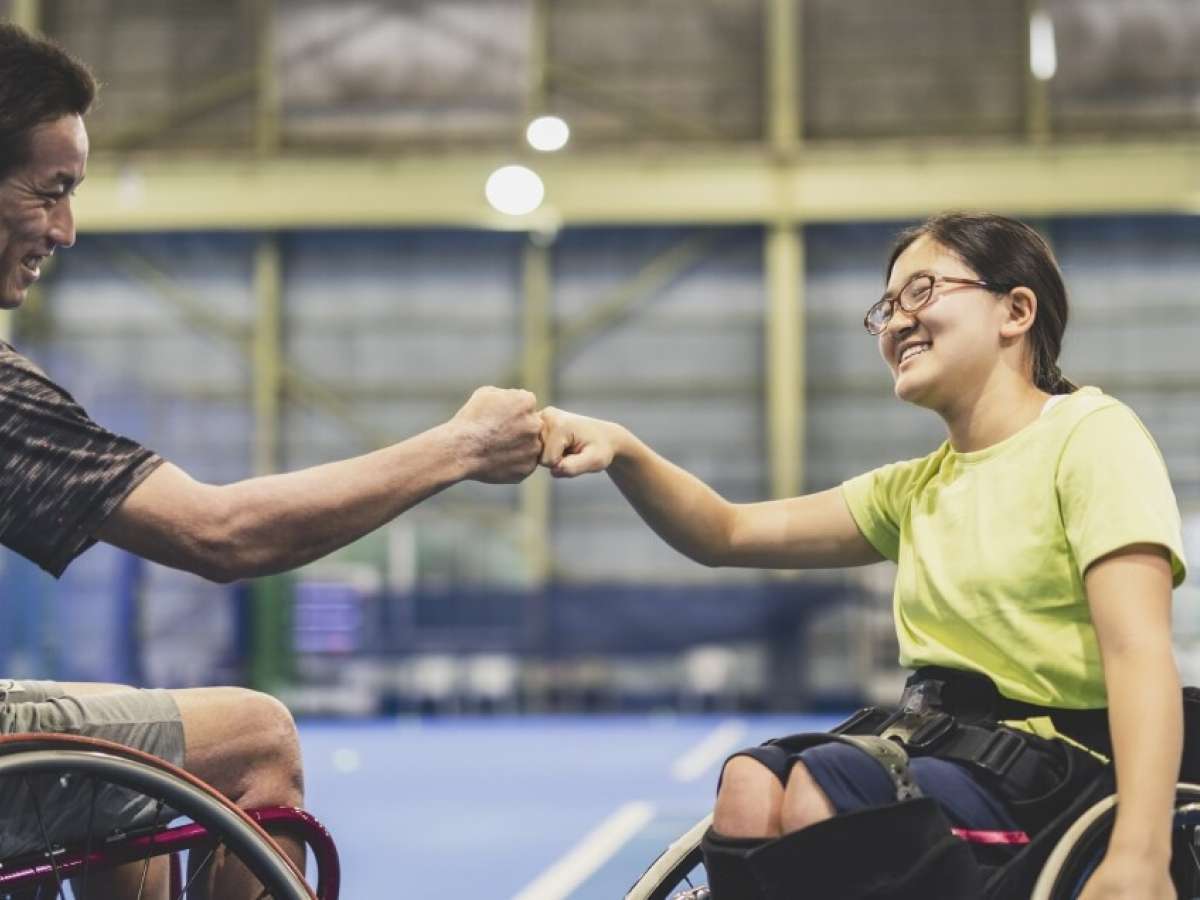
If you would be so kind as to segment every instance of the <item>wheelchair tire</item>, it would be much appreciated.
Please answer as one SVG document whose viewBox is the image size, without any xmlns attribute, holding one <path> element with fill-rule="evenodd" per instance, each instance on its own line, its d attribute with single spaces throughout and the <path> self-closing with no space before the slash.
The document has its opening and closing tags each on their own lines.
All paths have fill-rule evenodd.
<svg viewBox="0 0 1200 900">
<path fill-rule="evenodd" d="M 1116 795 L 1111 795 L 1099 801 L 1083 813 L 1061 837 L 1042 868 L 1030 900 L 1071 900 L 1077 896 L 1105 854 L 1116 812 Z M 1191 900 L 1200 896 L 1200 858 L 1196 841 L 1200 835 L 1200 785 L 1180 783 L 1177 788 L 1171 871 L 1180 900 Z"/>
<path fill-rule="evenodd" d="M 712 817 L 710 813 L 694 825 L 663 852 L 650 866 L 625 895 L 625 900 L 668 900 L 675 892 L 688 887 L 687 876 L 702 863 L 701 840 L 711 823 Z"/>
<path fill-rule="evenodd" d="M 32 777 L 59 779 L 81 777 L 95 785 L 110 785 L 137 792 L 203 826 L 231 854 L 240 860 L 263 885 L 263 897 L 273 900 L 314 900 L 315 895 L 269 836 L 243 812 L 209 786 L 152 757 L 112 745 L 99 750 L 106 743 L 64 736 L 40 736 L 0 742 L 0 779 L 21 778 L 32 792 Z M 55 843 L 47 841 L 41 852 L 54 897 L 68 897 L 66 883 L 69 878 L 87 877 L 85 873 L 60 871 L 56 859 L 60 851 Z M 102 838 L 87 841 L 95 850 L 104 844 Z M 17 889 L 0 886 L 0 898 Z"/>
</svg>

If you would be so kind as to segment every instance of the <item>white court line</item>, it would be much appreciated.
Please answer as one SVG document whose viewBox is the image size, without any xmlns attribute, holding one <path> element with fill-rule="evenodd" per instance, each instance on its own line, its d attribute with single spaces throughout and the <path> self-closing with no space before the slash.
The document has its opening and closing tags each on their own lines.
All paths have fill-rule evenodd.
<svg viewBox="0 0 1200 900">
<path fill-rule="evenodd" d="M 748 728 L 741 720 L 728 720 L 720 725 L 672 764 L 671 771 L 672 776 L 676 781 L 687 782 L 697 779 L 741 744 Z"/>
<path fill-rule="evenodd" d="M 623 805 L 585 836 L 574 847 L 515 896 L 512 900 L 564 900 L 639 831 L 653 819 L 655 810 L 652 804 L 642 801 L 634 801 Z"/>
</svg>

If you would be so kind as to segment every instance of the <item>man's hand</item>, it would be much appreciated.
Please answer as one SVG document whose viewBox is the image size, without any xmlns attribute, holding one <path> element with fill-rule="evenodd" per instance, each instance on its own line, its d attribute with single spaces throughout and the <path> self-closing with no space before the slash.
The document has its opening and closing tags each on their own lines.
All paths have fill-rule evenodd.
<svg viewBox="0 0 1200 900">
<path fill-rule="evenodd" d="M 521 481 L 536 468 L 542 447 L 540 435 L 542 424 L 536 410 L 536 397 L 526 390 L 482 387 L 477 389 L 449 423 L 458 429 L 463 440 L 463 458 L 467 471 L 466 478 L 489 483 L 513 483 Z"/>
<path fill-rule="evenodd" d="M 540 463 L 551 470 L 553 477 L 574 477 L 582 474 L 606 470 L 612 463 L 624 429 L 613 423 L 573 414 L 547 406 L 541 413 L 543 444 Z"/>
</svg>

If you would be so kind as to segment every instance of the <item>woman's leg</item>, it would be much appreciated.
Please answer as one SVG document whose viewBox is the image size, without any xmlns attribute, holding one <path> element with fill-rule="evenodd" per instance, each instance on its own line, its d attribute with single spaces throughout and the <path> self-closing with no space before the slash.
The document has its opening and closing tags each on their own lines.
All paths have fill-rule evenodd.
<svg viewBox="0 0 1200 900">
<path fill-rule="evenodd" d="M 805 828 L 831 818 L 836 814 L 834 805 L 803 762 L 797 761 L 792 767 L 782 797 L 780 815 L 781 832 L 785 834 Z"/>
<path fill-rule="evenodd" d="M 776 837 L 781 834 L 781 810 L 784 797 L 784 788 L 777 774 L 752 756 L 740 755 L 728 760 L 723 770 L 713 816 L 713 831 L 730 838 L 763 838 Z"/>
</svg>

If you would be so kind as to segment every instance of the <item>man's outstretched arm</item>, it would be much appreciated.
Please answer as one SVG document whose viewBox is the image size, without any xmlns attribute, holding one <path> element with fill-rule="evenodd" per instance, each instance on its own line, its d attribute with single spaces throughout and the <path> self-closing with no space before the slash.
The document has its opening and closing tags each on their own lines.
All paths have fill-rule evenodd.
<svg viewBox="0 0 1200 900">
<path fill-rule="evenodd" d="M 143 481 L 96 531 L 97 538 L 157 562 L 222 582 L 285 571 L 324 556 L 375 529 L 426 498 L 463 479 L 505 484 L 522 480 L 536 467 L 540 449 L 540 420 L 533 395 L 525 391 L 480 388 L 451 420 L 402 442 L 368 454 L 286 474 L 263 476 L 220 487 L 197 482 L 176 466 L 165 463 Z"/>
</svg>

